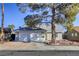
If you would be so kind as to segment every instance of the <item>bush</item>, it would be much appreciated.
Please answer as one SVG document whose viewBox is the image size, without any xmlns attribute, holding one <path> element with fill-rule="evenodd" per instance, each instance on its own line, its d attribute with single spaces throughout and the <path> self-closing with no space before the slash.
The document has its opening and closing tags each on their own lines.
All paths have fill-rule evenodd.
<svg viewBox="0 0 79 59">
<path fill-rule="evenodd" d="M 5 40 L 7 41 L 11 41 L 11 34 L 5 34 Z"/>
</svg>

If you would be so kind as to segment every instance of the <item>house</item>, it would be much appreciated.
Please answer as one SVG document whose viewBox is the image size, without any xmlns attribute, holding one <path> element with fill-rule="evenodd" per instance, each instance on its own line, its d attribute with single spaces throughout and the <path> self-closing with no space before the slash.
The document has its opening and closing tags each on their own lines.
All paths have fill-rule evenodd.
<svg viewBox="0 0 79 59">
<path fill-rule="evenodd" d="M 15 30 L 16 35 L 15 40 L 18 41 L 31 42 L 29 41 L 41 42 L 45 42 L 47 36 L 46 35 L 46 30 L 45 30 L 41 28 L 37 28 L 25 27 L 20 27 L 20 28 Z"/>
<path fill-rule="evenodd" d="M 64 36 L 64 39 L 75 41 L 79 41 L 79 26 L 78 26 L 74 27 L 74 29 L 70 32 L 65 32 L 63 36 Z"/>
<path fill-rule="evenodd" d="M 11 31 L 11 29 L 9 28 L 4 28 L 4 33 L 10 33 Z M 0 34 L 1 32 L 1 27 L 0 29 Z"/>
<path fill-rule="evenodd" d="M 9 38 L 11 34 L 11 29 L 9 28 L 4 28 L 5 39 Z M 1 27 L 0 29 L 0 34 L 1 32 Z"/>
<path fill-rule="evenodd" d="M 54 34 L 55 36 L 55 40 L 62 40 L 63 39 L 63 35 L 65 31 L 65 28 L 60 24 L 55 24 L 55 34 Z M 38 27 L 42 28 L 46 30 L 47 30 L 47 40 L 51 40 L 52 36 L 51 29 L 51 22 L 43 22 L 39 24 Z"/>
<path fill-rule="evenodd" d="M 51 23 L 49 22 L 41 22 L 43 23 L 39 23 L 36 28 L 26 27 L 19 27 L 19 29 L 16 29 L 15 32 L 16 32 L 16 36 L 15 40 L 18 41 L 26 41 L 24 42 L 33 41 L 40 42 L 44 42 L 52 40 L 51 37 L 52 39 L 51 27 Z M 55 24 L 55 32 L 54 36 L 55 34 L 55 39 L 58 40 L 62 40 L 63 39 L 62 36 L 64 32 L 64 29 L 61 24 Z"/>
</svg>

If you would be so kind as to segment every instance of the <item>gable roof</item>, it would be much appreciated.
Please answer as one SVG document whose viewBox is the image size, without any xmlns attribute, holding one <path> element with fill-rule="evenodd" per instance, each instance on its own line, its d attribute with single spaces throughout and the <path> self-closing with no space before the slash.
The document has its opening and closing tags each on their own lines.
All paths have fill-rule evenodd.
<svg viewBox="0 0 79 59">
<path fill-rule="evenodd" d="M 75 31 L 79 32 L 79 26 L 75 26 L 74 29 Z"/>
<path fill-rule="evenodd" d="M 41 28 L 37 28 L 27 27 L 19 27 L 21 28 L 14 30 L 17 31 L 41 31 L 45 32 L 46 30 Z"/>
<path fill-rule="evenodd" d="M 55 32 L 59 32 L 64 33 L 65 32 L 65 28 L 60 24 L 55 24 Z"/>
</svg>

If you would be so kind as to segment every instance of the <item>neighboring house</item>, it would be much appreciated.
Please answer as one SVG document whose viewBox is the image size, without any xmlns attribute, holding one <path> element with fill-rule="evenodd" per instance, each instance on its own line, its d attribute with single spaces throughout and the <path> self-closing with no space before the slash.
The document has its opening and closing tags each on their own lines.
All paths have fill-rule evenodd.
<svg viewBox="0 0 79 59">
<path fill-rule="evenodd" d="M 22 41 L 27 42 L 31 41 L 40 42 L 45 42 L 47 36 L 46 35 L 46 30 L 40 28 L 36 28 L 26 27 L 20 27 L 20 28 L 15 30 L 16 34 L 16 36 L 15 40 L 18 41 Z"/>
<path fill-rule="evenodd" d="M 4 28 L 4 33 L 6 34 L 11 33 L 11 29 L 9 28 Z M 1 27 L 0 29 L 0 34 L 1 32 Z"/>
<path fill-rule="evenodd" d="M 55 32 L 57 32 L 53 35 L 55 35 L 55 40 L 62 40 L 64 38 L 62 36 L 65 30 L 63 26 L 60 24 L 55 24 Z M 47 30 L 47 40 L 51 40 L 52 36 L 51 29 L 51 23 L 49 22 L 43 22 L 39 24 L 38 27 L 42 28 L 46 30 Z"/>
<path fill-rule="evenodd" d="M 4 28 L 5 39 L 8 39 L 10 37 L 11 33 L 11 29 L 9 28 Z M 0 28 L 0 32 L 1 34 L 1 30 Z"/>
<path fill-rule="evenodd" d="M 63 36 L 64 36 L 64 39 L 76 41 L 79 41 L 79 26 L 75 26 L 77 27 L 74 27 L 73 31 L 69 32 L 65 32 Z"/>
</svg>

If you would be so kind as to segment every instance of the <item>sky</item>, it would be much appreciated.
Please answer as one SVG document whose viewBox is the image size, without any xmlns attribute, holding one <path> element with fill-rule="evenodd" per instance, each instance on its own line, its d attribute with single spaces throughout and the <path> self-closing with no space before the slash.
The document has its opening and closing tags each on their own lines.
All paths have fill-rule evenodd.
<svg viewBox="0 0 79 59">
<path fill-rule="evenodd" d="M 79 13 L 75 16 L 76 18 L 77 19 L 73 22 L 74 26 L 79 26 Z"/>
<path fill-rule="evenodd" d="M 5 8 L 4 11 L 5 16 L 4 14 L 5 19 L 4 23 L 4 27 L 6 27 L 10 24 L 14 24 L 15 26 L 15 28 L 19 28 L 19 26 L 23 26 L 24 24 L 24 17 L 29 14 L 32 14 L 30 13 L 32 12 L 28 11 L 25 13 L 21 13 L 15 3 L 7 3 L 5 4 L 4 5 Z M 76 16 L 76 19 L 74 23 L 73 22 L 74 26 L 79 26 L 79 12 Z M 1 15 L 1 3 L 0 6 L 0 27 L 1 25 L 1 18 L 2 20 Z"/>
</svg>

